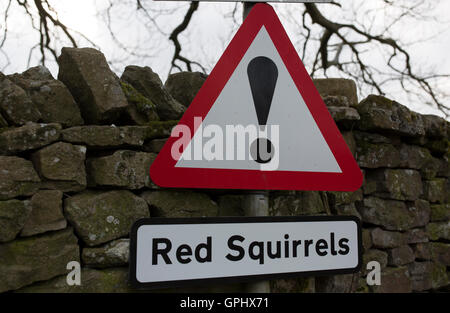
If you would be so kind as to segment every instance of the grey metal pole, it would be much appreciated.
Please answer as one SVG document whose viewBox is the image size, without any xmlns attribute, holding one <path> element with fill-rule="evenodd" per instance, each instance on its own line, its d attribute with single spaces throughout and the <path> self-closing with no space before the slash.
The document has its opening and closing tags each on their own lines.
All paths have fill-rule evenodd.
<svg viewBox="0 0 450 313">
<path fill-rule="evenodd" d="M 254 2 L 243 2 L 243 22 L 251 10 L 252 8 L 256 3 Z"/>
<path fill-rule="evenodd" d="M 268 195 L 268 191 L 254 191 L 248 193 L 245 197 L 243 208 L 246 216 L 268 216 L 269 210 Z M 252 293 L 270 293 L 270 286 L 269 281 L 260 281 L 262 282 L 251 283 L 247 284 L 245 288 L 247 292 Z M 243 22 L 253 7 L 257 3 L 251 2 L 243 2 Z"/>
<path fill-rule="evenodd" d="M 269 210 L 268 191 L 253 191 L 245 195 L 244 199 L 243 208 L 246 216 L 268 216 Z M 269 281 L 261 281 L 259 282 L 246 284 L 245 291 L 251 293 L 270 293 L 270 285 Z"/>
</svg>

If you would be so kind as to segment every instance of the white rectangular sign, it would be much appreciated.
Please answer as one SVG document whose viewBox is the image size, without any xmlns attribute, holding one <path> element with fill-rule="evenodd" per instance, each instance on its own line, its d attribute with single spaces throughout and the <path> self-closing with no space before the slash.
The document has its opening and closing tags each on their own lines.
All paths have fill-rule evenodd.
<svg viewBox="0 0 450 313">
<path fill-rule="evenodd" d="M 318 217 L 245 217 L 173 219 L 153 218 L 136 221 L 131 233 L 130 276 L 132 284 L 137 287 L 159 288 L 181 286 L 209 281 L 214 282 L 235 282 L 293 277 L 301 275 L 338 274 L 357 272 L 361 265 L 361 233 L 359 221 L 356 217 L 335 217 L 322 216 Z"/>
</svg>

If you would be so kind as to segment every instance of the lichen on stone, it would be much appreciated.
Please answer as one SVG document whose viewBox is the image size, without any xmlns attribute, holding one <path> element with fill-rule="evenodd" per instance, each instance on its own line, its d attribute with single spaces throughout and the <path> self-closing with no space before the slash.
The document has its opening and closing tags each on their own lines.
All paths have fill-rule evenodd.
<svg viewBox="0 0 450 313">
<path fill-rule="evenodd" d="M 149 99 L 145 97 L 129 84 L 125 82 L 122 81 L 121 84 L 122 89 L 126 97 L 129 102 L 135 104 L 139 112 L 146 114 L 151 111 L 155 109 L 155 104 Z"/>
</svg>

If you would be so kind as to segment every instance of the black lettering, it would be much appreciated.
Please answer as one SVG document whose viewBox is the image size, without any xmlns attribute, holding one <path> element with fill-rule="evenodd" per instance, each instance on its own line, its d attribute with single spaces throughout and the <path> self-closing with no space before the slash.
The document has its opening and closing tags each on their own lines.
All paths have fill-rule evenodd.
<svg viewBox="0 0 450 313">
<path fill-rule="evenodd" d="M 305 257 L 308 257 L 309 255 L 309 246 L 313 244 L 313 240 L 305 240 Z"/>
<path fill-rule="evenodd" d="M 326 251 L 321 251 L 328 249 L 328 244 L 326 240 L 322 239 L 318 240 L 316 243 L 315 249 L 316 247 L 316 253 L 320 256 L 325 256 L 329 253 Z"/>
<path fill-rule="evenodd" d="M 207 239 L 207 243 L 202 243 L 197 246 L 195 250 L 195 256 L 196 260 L 200 263 L 211 262 L 212 258 L 211 253 L 212 255 L 212 240 L 210 236 L 208 236 Z M 205 257 L 201 257 L 201 249 L 206 249 L 206 255 Z"/>
<path fill-rule="evenodd" d="M 335 247 L 335 235 L 332 231 L 332 233 L 330 233 L 330 243 L 331 241 L 330 248 L 331 253 L 333 256 L 337 255 L 337 253 Z"/>
<path fill-rule="evenodd" d="M 226 258 L 231 261 L 240 261 L 245 255 L 245 251 L 242 247 L 235 244 L 234 245 L 234 241 L 244 242 L 245 238 L 239 235 L 235 235 L 231 237 L 230 237 L 228 241 L 228 246 L 230 249 L 238 252 L 238 255 L 236 256 L 231 255 L 230 253 L 226 255 Z"/>
<path fill-rule="evenodd" d="M 274 253 L 272 253 L 272 242 L 270 241 L 267 243 L 268 245 L 267 249 L 268 255 L 271 259 L 280 258 L 281 258 L 281 242 L 279 241 L 276 242 L 276 252 Z"/>
<path fill-rule="evenodd" d="M 301 240 L 293 240 L 293 256 L 294 258 L 297 257 L 297 252 L 298 252 L 297 248 L 300 244 L 301 246 Z"/>
<path fill-rule="evenodd" d="M 158 254 L 161 255 L 164 260 L 166 264 L 173 264 L 168 256 L 168 252 L 171 250 L 172 246 L 171 242 L 169 239 L 165 238 L 154 238 L 152 242 L 153 242 L 152 249 L 152 265 L 157 265 L 158 261 Z M 160 244 L 165 244 L 165 248 L 161 249 L 157 246 Z"/>
<path fill-rule="evenodd" d="M 176 251 L 176 257 L 179 263 L 186 264 L 191 262 L 191 258 L 187 257 L 188 258 L 181 258 L 184 256 L 192 256 L 192 250 L 190 246 L 185 244 L 183 244 L 178 247 Z"/>
<path fill-rule="evenodd" d="M 286 239 L 284 243 L 285 257 L 288 258 L 289 258 L 289 243 L 288 238 L 289 240 L 289 235 L 287 234 L 285 234 L 284 238 Z"/>
<path fill-rule="evenodd" d="M 249 246 L 249 255 L 251 259 L 255 260 L 259 259 L 259 263 L 262 264 L 264 264 L 264 242 L 260 242 L 254 241 Z M 259 248 L 259 253 L 257 254 L 254 253 L 254 248 L 257 247 Z"/>
<path fill-rule="evenodd" d="M 347 255 L 349 252 L 349 247 L 347 243 L 349 242 L 349 239 L 345 238 L 343 238 L 339 240 L 339 246 L 341 249 L 339 250 L 339 254 L 343 255 Z"/>
</svg>

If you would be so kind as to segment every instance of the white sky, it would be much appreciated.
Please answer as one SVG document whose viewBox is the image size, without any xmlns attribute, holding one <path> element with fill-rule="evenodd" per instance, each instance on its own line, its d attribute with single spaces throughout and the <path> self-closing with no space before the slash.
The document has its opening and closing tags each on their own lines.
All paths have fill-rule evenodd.
<svg viewBox="0 0 450 313">
<path fill-rule="evenodd" d="M 98 44 L 119 76 L 127 64 L 135 64 L 150 67 L 161 76 L 163 82 L 167 77 L 170 65 L 170 59 L 173 53 L 173 46 L 166 38 L 162 37 L 154 42 L 149 41 L 144 29 L 139 26 L 139 17 L 132 13 L 128 15 L 115 15 L 116 34 L 127 44 L 142 48 L 142 53 L 150 53 L 152 57 L 143 59 L 138 57 L 122 61 L 124 54 L 113 44 L 103 21 L 97 14 L 99 8 L 106 8 L 108 0 L 59 0 L 52 2 L 59 13 L 60 19 L 70 27 L 81 32 Z M 223 16 L 223 11 L 232 12 L 234 3 L 210 3 L 202 2 L 188 29 L 190 36 L 183 34 L 180 38 L 185 49 L 186 56 L 193 59 L 201 59 L 209 70 L 217 61 L 236 29 L 231 19 Z M 10 15 L 9 34 L 7 43 L 4 49 L 10 58 L 11 64 L 4 70 L 5 74 L 24 71 L 27 67 L 29 48 L 38 41 L 37 35 L 31 31 L 29 19 L 15 9 Z M 448 51 L 450 51 L 450 29 L 448 25 L 440 24 L 441 33 L 425 43 L 416 44 L 408 48 L 415 66 L 417 63 L 424 72 L 450 73 L 450 63 Z M 159 24 L 168 34 L 179 22 L 190 3 L 181 2 L 157 2 L 151 4 L 163 8 L 178 8 L 175 13 L 158 17 Z M 401 32 L 401 37 L 408 41 L 413 41 L 417 37 L 423 38 L 428 34 L 436 32 L 436 24 L 424 22 L 399 25 L 395 30 L 396 33 Z M 296 47 L 301 46 L 296 37 L 299 28 L 292 23 L 289 13 L 294 6 L 287 4 L 276 4 L 275 8 L 291 39 Z M 442 113 L 422 103 L 409 101 L 399 94 L 394 86 L 388 90 L 388 96 L 421 113 L 442 115 Z M 438 5 L 437 10 L 431 14 L 441 20 L 449 21 L 450 1 L 424 0 Z M 450 94 L 450 79 L 442 79 L 439 84 Z M 38 64 L 40 51 L 36 51 L 31 60 L 31 66 Z M 55 62 L 49 62 L 47 66 L 57 77 L 57 66 Z M 346 5 L 355 5 L 362 0 L 348 0 L 339 2 Z M 378 58 L 382 55 L 377 51 L 372 51 L 373 58 Z M 0 55 L 0 68 L 6 64 L 4 58 Z M 383 25 L 383 20 L 375 20 L 375 25 Z M 127 5 L 125 0 L 121 4 Z M 0 26 L 4 27 L 2 20 Z M 239 22 L 240 16 L 236 15 Z"/>
</svg>

